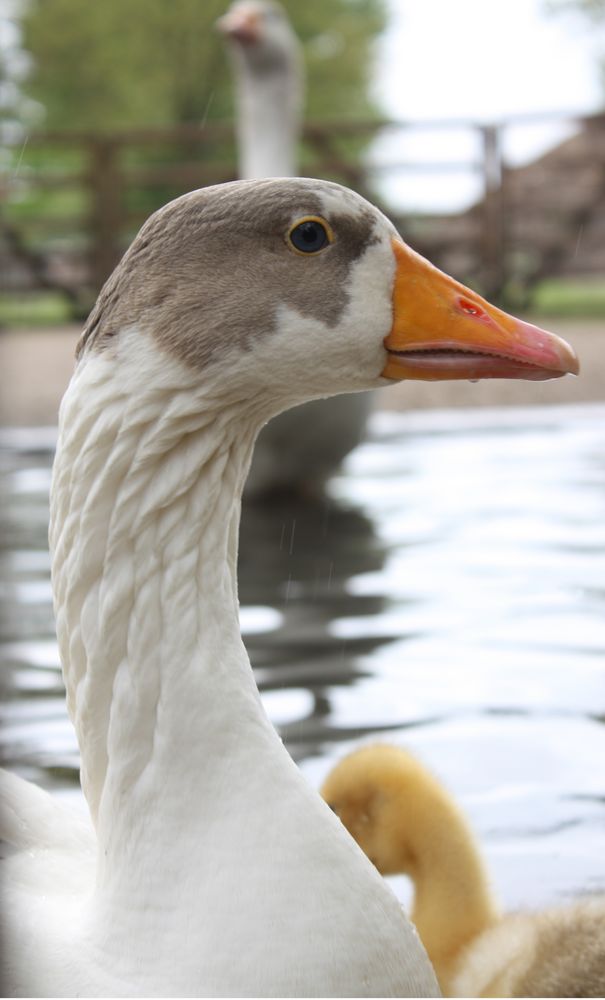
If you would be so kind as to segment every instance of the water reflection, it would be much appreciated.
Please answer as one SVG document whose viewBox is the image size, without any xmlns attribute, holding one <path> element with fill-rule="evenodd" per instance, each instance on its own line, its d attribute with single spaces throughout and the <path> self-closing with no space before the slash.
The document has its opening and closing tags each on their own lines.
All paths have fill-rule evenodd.
<svg viewBox="0 0 605 1000">
<path fill-rule="evenodd" d="M 299 500 L 283 496 L 271 501 L 247 505 L 242 516 L 239 577 L 240 598 L 244 611 L 248 605 L 271 604 L 281 612 L 280 625 L 269 632 L 250 634 L 246 627 L 246 615 L 242 615 L 242 626 L 258 684 L 272 718 L 280 723 L 280 730 L 293 756 L 298 760 L 321 750 L 322 740 L 335 737 L 329 721 L 334 714 L 332 690 L 353 685 L 365 675 L 358 658 L 373 651 L 385 640 L 381 636 L 360 634 L 350 639 L 338 635 L 331 626 L 340 617 L 378 616 L 386 604 L 383 594 L 356 594 L 348 585 L 356 573 L 379 572 L 384 564 L 387 546 L 376 537 L 371 519 L 351 503 L 328 497 Z M 304 711 L 287 719 L 283 717 L 284 704 L 293 692 L 309 694 Z"/>
<path fill-rule="evenodd" d="M 587 406 L 567 409 L 376 416 L 369 441 L 355 452 L 325 501 L 247 506 L 242 523 L 240 570 L 241 624 L 267 711 L 310 781 L 316 786 L 336 757 L 376 733 L 413 748 L 443 777 L 467 809 L 483 841 L 499 892 L 507 905 L 544 902 L 573 892 L 605 890 L 603 847 L 605 840 L 605 558 L 605 452 L 603 448 L 605 406 Z M 59 793 L 75 795 L 78 759 L 74 735 L 66 717 L 53 625 L 46 540 L 52 435 L 10 432 L 3 437 L 0 536 L 2 732 L 0 742 L 4 762 Z"/>
</svg>

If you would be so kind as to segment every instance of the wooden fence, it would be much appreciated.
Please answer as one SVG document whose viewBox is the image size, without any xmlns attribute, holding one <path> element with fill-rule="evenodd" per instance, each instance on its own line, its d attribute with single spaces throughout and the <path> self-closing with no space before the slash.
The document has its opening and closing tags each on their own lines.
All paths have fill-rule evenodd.
<svg viewBox="0 0 605 1000">
<path fill-rule="evenodd" d="M 231 122 L 133 129 L 105 134 L 63 131 L 31 133 L 13 147 L 11 165 L 2 182 L 8 206 L 1 223 L 2 290 L 43 287 L 62 289 L 74 302 L 90 300 L 114 266 L 135 231 L 152 210 L 183 191 L 235 178 L 235 149 Z M 502 152 L 504 130 L 520 118 L 493 125 L 470 121 L 421 123 L 367 122 L 324 122 L 305 125 L 301 173 L 339 180 L 377 202 L 376 177 L 386 169 L 358 154 L 380 131 L 429 127 L 436 129 L 466 128 L 479 135 L 479 155 L 474 159 L 449 163 L 390 162 L 388 169 L 423 172 L 468 169 L 480 178 L 480 196 L 470 210 L 452 215 L 401 214 L 382 204 L 413 244 L 439 264 L 497 298 L 518 275 L 528 286 L 548 270 L 560 273 L 567 246 L 579 224 L 585 229 L 605 208 L 605 115 L 576 119 L 581 140 L 571 138 L 530 166 L 514 170 L 506 166 Z M 519 240 L 526 262 L 519 268 Z"/>
</svg>

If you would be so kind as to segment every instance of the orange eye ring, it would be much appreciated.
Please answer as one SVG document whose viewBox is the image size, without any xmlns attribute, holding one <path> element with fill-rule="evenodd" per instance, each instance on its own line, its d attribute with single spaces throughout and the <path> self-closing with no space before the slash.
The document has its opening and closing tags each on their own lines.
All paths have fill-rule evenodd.
<svg viewBox="0 0 605 1000">
<path fill-rule="evenodd" d="M 296 220 L 290 228 L 286 237 L 286 241 L 291 250 L 301 256 L 314 256 L 326 249 L 334 242 L 334 234 L 329 224 L 326 220 L 320 217 L 309 215 Z"/>
</svg>

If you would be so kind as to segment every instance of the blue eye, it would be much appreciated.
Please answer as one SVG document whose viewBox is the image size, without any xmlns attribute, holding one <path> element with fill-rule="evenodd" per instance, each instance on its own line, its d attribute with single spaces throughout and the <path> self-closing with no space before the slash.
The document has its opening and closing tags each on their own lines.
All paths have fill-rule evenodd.
<svg viewBox="0 0 605 1000">
<path fill-rule="evenodd" d="M 318 252 L 325 248 L 331 241 L 327 225 L 321 220 L 314 218 L 308 218 L 301 221 L 293 226 L 288 235 L 289 240 L 292 246 L 299 252 L 305 254 L 313 254 Z"/>
</svg>

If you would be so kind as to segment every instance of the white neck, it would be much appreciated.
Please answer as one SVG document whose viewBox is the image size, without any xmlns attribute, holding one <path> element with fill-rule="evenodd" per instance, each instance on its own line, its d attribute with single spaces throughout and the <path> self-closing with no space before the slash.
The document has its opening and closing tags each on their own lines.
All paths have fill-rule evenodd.
<svg viewBox="0 0 605 1000">
<path fill-rule="evenodd" d="M 52 490 L 51 537 L 57 624 L 70 710 L 80 742 L 83 786 L 97 830 L 107 870 L 119 871 L 114 845 L 146 835 L 140 818 L 170 810 L 171 822 L 179 824 L 179 809 L 192 818 L 192 797 L 201 802 L 221 778 L 220 759 L 237 757 L 238 729 L 243 715 L 261 720 L 260 731 L 272 733 L 263 714 L 239 630 L 236 575 L 240 499 L 259 420 L 251 419 L 254 408 L 238 417 L 207 389 L 203 394 L 181 365 L 166 359 L 163 386 L 129 393 L 129 382 L 114 360 L 102 355 L 87 362 L 76 375 L 64 402 Z M 145 387 L 138 360 L 138 384 Z M 210 746 L 218 759 L 207 759 Z"/>
<path fill-rule="evenodd" d="M 237 75 L 237 98 L 238 108 L 237 121 L 240 177 L 248 179 L 297 175 L 298 152 L 297 147 L 301 124 L 302 89 L 300 69 L 296 66 L 274 68 L 264 73 L 250 67 L 246 61 L 235 52 Z"/>
<path fill-rule="evenodd" d="M 433 995 L 434 980 L 423 951 L 395 900 L 323 801 L 307 786 L 263 712 L 239 631 L 235 579 L 239 499 L 257 429 L 268 416 L 252 398 L 233 401 L 236 379 L 231 379 L 227 398 L 205 373 L 203 390 L 194 373 L 151 347 L 141 334 L 121 335 L 118 345 L 81 363 L 63 403 L 51 498 L 51 544 L 57 625 L 69 705 L 81 748 L 83 785 L 98 833 L 98 883 L 82 922 L 82 932 L 95 942 L 94 960 L 103 955 L 104 995 L 127 995 L 122 984 L 137 982 L 137 995 L 237 996 L 251 990 L 258 996 L 354 995 L 361 982 L 374 995 Z"/>
</svg>

